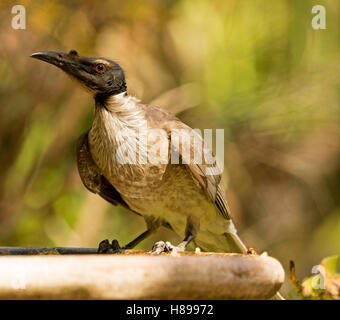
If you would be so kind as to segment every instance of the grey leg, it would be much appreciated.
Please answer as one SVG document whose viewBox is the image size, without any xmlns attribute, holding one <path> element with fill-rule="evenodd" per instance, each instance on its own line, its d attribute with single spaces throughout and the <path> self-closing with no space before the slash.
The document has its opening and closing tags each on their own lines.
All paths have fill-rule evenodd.
<svg viewBox="0 0 340 320">
<path fill-rule="evenodd" d="M 153 230 L 148 229 L 140 235 L 130 242 L 122 247 L 121 248 L 117 240 L 113 240 L 111 245 L 108 239 L 101 241 L 98 248 L 98 253 L 117 253 L 122 251 L 123 250 L 127 249 L 131 249 L 135 247 L 138 244 L 149 236 L 155 231 Z"/>
<path fill-rule="evenodd" d="M 111 244 L 110 243 L 107 239 L 100 242 L 98 249 L 98 253 L 117 253 L 121 252 L 126 249 L 131 249 L 133 248 L 148 237 L 157 230 L 160 224 L 156 220 L 156 222 L 151 220 L 145 219 L 147 226 L 148 229 L 141 234 L 133 240 L 127 244 L 122 247 L 121 248 L 117 240 L 113 240 Z"/>
<path fill-rule="evenodd" d="M 124 249 L 130 249 L 134 248 L 137 245 L 142 241 L 151 235 L 156 230 L 150 229 L 147 230 L 133 240 L 121 248 Z"/>
</svg>

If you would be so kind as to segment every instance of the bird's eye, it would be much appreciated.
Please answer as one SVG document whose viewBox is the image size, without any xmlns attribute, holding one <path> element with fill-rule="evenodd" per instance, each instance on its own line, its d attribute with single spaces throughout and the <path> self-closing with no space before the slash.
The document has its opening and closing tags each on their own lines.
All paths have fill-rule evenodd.
<svg viewBox="0 0 340 320">
<path fill-rule="evenodd" d="M 97 72 L 101 73 L 105 72 L 106 68 L 106 66 L 104 64 L 100 63 L 95 66 L 97 67 L 95 67 Z"/>
</svg>

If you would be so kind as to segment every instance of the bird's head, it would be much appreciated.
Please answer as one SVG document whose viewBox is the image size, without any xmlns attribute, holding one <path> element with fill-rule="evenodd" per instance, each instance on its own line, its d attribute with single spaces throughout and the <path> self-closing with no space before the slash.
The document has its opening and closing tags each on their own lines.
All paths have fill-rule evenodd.
<svg viewBox="0 0 340 320">
<path fill-rule="evenodd" d="M 110 60 L 102 58 L 91 58 L 79 56 L 76 50 L 72 50 L 68 53 L 49 51 L 43 51 L 32 54 L 30 57 L 41 60 L 54 65 L 61 69 L 69 75 L 87 88 L 96 96 L 106 96 L 118 94 L 126 91 L 126 85 L 124 72 L 118 64 Z"/>
</svg>

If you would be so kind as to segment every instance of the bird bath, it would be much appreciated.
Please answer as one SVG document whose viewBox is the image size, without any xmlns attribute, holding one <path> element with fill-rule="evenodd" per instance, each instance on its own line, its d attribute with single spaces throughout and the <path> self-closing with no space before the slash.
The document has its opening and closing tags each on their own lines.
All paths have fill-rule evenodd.
<svg viewBox="0 0 340 320">
<path fill-rule="evenodd" d="M 275 259 L 268 256 L 208 253 L 183 253 L 152 255 L 148 252 L 139 250 L 126 250 L 124 254 L 86 255 L 52 255 L 0 256 L 0 299 L 267 299 L 273 296 L 280 288 L 284 280 L 284 271 L 280 263 Z"/>
</svg>

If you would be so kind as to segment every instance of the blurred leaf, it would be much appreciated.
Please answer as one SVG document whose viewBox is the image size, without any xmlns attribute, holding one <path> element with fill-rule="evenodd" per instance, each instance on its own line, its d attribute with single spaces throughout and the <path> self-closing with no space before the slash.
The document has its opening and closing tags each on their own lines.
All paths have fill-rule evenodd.
<svg viewBox="0 0 340 320">
<path fill-rule="evenodd" d="M 50 122 L 50 114 L 44 115 L 45 116 L 36 117 L 32 121 L 27 129 L 22 147 L 16 160 L 11 169 L 11 173 L 8 178 L 6 185 L 7 185 L 7 190 L 15 190 L 24 183 L 27 177 L 32 171 L 35 165 L 37 165 L 51 142 L 55 134 L 51 129 Z"/>
<path fill-rule="evenodd" d="M 291 297 L 297 299 L 330 300 L 328 299 L 340 300 L 340 275 L 337 271 L 338 264 L 339 260 L 339 256 L 332 256 L 323 259 L 320 265 L 313 267 L 313 273 L 318 273 L 306 279 L 301 283 L 297 279 L 295 275 L 295 268 L 294 263 L 291 263 L 290 272 L 290 276 L 292 284 L 294 285 L 295 291 L 291 292 Z"/>
<path fill-rule="evenodd" d="M 322 260 L 321 265 L 325 268 L 325 272 L 328 274 L 332 276 L 336 276 L 337 274 L 337 266 L 338 268 L 339 257 L 337 256 L 330 256 L 332 257 L 328 257 Z"/>
</svg>

